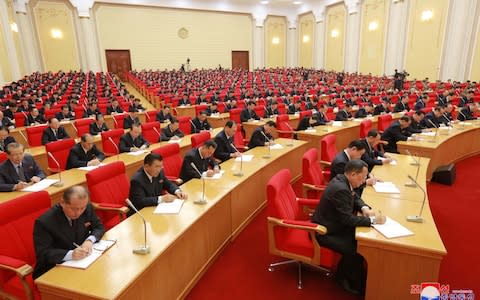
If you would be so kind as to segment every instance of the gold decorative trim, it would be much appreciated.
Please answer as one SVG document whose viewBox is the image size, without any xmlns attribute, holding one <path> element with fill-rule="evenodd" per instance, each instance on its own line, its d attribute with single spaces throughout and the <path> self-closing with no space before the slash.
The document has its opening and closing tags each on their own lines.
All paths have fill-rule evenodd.
<svg viewBox="0 0 480 300">
<path fill-rule="evenodd" d="M 189 34 L 189 31 L 185 28 L 183 27 L 179 29 L 177 33 L 178 37 L 182 38 L 180 39 L 184 39 L 188 38 Z"/>
</svg>

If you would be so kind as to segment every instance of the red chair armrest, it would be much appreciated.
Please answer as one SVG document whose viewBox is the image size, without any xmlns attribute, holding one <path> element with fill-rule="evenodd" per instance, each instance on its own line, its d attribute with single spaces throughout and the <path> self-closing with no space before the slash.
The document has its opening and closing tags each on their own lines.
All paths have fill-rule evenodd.
<svg viewBox="0 0 480 300">
<path fill-rule="evenodd" d="M 302 206 L 306 206 L 315 208 L 319 203 L 320 200 L 318 199 L 299 198 L 298 198 L 297 199 L 297 203 Z"/>
<path fill-rule="evenodd" d="M 33 268 L 25 262 L 21 260 L 6 256 L 0 255 L 0 269 L 2 269 L 12 271 L 22 278 L 33 272 Z"/>
<path fill-rule="evenodd" d="M 301 226 L 316 228 L 319 225 L 314 223 L 313 223 L 309 221 L 293 220 L 283 220 L 284 225 L 285 224 Z"/>
</svg>

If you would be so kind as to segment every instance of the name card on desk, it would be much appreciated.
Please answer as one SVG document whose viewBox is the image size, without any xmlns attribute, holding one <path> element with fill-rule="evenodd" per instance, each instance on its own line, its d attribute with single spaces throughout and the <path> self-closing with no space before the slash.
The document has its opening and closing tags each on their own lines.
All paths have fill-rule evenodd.
<svg viewBox="0 0 480 300">
<path fill-rule="evenodd" d="M 342 127 L 343 124 L 342 121 L 333 121 L 332 124 L 333 127 Z"/>
<path fill-rule="evenodd" d="M 36 192 L 41 191 L 47 188 L 51 185 L 59 181 L 58 179 L 44 179 L 40 181 L 39 182 L 22 189 L 22 191 L 27 192 Z"/>
<path fill-rule="evenodd" d="M 394 238 L 413 235 L 414 233 L 412 232 L 396 221 L 386 216 L 386 220 L 385 224 L 377 224 L 373 225 L 374 228 L 383 235 L 387 238 Z"/>
<path fill-rule="evenodd" d="M 157 205 L 157 206 L 154 211 L 154 214 L 178 214 L 183 206 L 184 200 L 178 199 L 173 200 L 175 201 L 169 202 L 163 202 Z"/>
</svg>

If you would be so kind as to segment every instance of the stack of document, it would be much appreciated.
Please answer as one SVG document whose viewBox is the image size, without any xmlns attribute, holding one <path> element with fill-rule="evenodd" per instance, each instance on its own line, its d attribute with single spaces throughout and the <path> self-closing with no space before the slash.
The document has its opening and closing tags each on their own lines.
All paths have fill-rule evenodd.
<svg viewBox="0 0 480 300">
<path fill-rule="evenodd" d="M 91 254 L 84 258 L 79 260 L 74 260 L 66 261 L 60 264 L 59 265 L 59 266 L 70 267 L 74 268 L 85 269 L 87 268 L 95 261 L 107 250 L 113 245 L 117 242 L 114 240 L 101 240 L 93 244 L 93 249 Z"/>
<path fill-rule="evenodd" d="M 220 170 L 219 172 L 210 177 L 209 177 L 205 174 L 208 172 L 203 172 L 202 175 L 203 178 L 208 179 L 220 179 L 225 171 L 224 170 Z"/>
<path fill-rule="evenodd" d="M 395 160 L 393 160 L 388 164 L 393 165 L 397 165 L 397 161 Z M 384 157 L 380 157 L 379 155 L 378 159 L 382 161 L 386 160 L 386 158 Z"/>
<path fill-rule="evenodd" d="M 175 201 L 169 202 L 163 202 L 157 205 L 156 209 L 154 210 L 154 214 L 178 214 L 183 206 L 184 200 L 178 199 L 173 200 Z"/>
<path fill-rule="evenodd" d="M 90 171 L 95 169 L 101 166 L 102 166 L 106 165 L 102 163 L 96 166 L 92 166 L 80 167 L 78 168 L 79 170 Z"/>
<path fill-rule="evenodd" d="M 316 129 L 307 129 L 305 130 L 304 131 L 304 132 L 313 133 L 317 132 L 316 131 Z"/>
<path fill-rule="evenodd" d="M 420 135 L 429 136 L 435 136 L 436 134 L 436 132 L 423 132 L 421 133 L 420 134 Z"/>
<path fill-rule="evenodd" d="M 390 182 L 376 182 L 376 183 L 373 187 L 377 193 L 392 193 L 399 194 L 400 192 L 400 190 L 396 187 L 394 183 Z"/>
<path fill-rule="evenodd" d="M 128 155 L 137 156 L 141 155 L 149 151 L 145 150 L 137 150 L 139 151 L 129 152 L 127 153 Z"/>
<path fill-rule="evenodd" d="M 47 188 L 51 185 L 59 181 L 58 179 L 44 179 L 39 182 L 22 189 L 22 191 L 27 192 L 37 192 L 43 190 Z"/>
<path fill-rule="evenodd" d="M 387 238 L 393 238 L 407 236 L 409 236 L 415 234 L 396 221 L 386 216 L 386 220 L 385 224 L 377 224 L 373 225 L 374 228 Z"/>
<path fill-rule="evenodd" d="M 343 124 L 342 121 L 333 121 L 332 124 L 333 127 L 342 127 Z"/>
<path fill-rule="evenodd" d="M 280 144 L 275 144 L 271 146 L 270 145 L 270 149 L 275 150 L 283 149 L 283 146 Z"/>
</svg>

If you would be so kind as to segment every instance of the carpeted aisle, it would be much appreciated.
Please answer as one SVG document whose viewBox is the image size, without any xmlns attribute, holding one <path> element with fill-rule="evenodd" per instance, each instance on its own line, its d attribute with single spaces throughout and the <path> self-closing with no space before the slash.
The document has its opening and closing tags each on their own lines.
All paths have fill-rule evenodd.
<svg viewBox="0 0 480 300">
<path fill-rule="evenodd" d="M 263 210 L 239 236 L 233 243 L 229 245 L 196 285 L 186 299 L 191 300 L 202 299 L 273 299 L 277 300 L 288 299 L 361 299 L 345 292 L 330 278 L 326 277 L 322 272 L 305 269 L 303 278 L 304 286 L 303 290 L 297 290 L 296 285 L 297 268 L 292 265 L 278 268 L 274 273 L 268 272 L 267 267 L 270 262 L 279 261 L 268 253 L 266 219 L 266 210 Z M 450 284 L 450 289 L 471 289 L 480 293 L 480 281 L 478 277 L 480 273 L 480 225 L 476 221 L 480 198 L 480 178 L 476 173 L 480 165 L 480 156 L 461 161 L 457 166 L 457 182 L 452 186 L 445 186 L 433 183 L 428 185 L 428 193 L 432 212 L 436 222 L 437 226 L 448 252 L 441 265 L 439 282 L 443 284 Z"/>
</svg>

